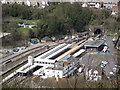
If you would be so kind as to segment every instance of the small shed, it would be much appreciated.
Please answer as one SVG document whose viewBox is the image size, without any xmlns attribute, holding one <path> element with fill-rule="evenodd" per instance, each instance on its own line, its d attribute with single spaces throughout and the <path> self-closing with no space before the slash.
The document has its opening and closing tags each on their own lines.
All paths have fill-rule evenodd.
<svg viewBox="0 0 120 90">
<path fill-rule="evenodd" d="M 47 36 L 46 36 L 42 38 L 41 41 L 42 43 L 51 42 L 53 40 Z"/>
</svg>

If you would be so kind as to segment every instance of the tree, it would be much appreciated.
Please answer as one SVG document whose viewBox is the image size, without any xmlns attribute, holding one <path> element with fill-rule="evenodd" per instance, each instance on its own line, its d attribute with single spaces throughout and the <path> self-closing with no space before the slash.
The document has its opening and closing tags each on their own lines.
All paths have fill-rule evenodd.
<svg viewBox="0 0 120 90">
<path fill-rule="evenodd" d="M 35 38 L 35 32 L 34 34 L 33 30 L 30 29 L 29 32 L 29 38 Z"/>
</svg>

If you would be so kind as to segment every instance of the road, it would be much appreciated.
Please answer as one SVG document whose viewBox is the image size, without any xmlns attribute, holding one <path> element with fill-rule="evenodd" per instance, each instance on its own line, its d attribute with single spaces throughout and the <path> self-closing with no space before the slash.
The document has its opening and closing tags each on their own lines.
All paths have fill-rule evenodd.
<svg viewBox="0 0 120 90">
<path fill-rule="evenodd" d="M 99 53 L 93 52 L 92 53 L 88 52 L 87 54 L 83 56 L 80 62 L 81 62 L 83 65 L 84 63 L 86 68 L 91 67 L 89 68 L 95 69 L 100 66 L 98 65 L 103 61 L 107 61 L 108 63 L 108 64 L 104 69 L 104 70 L 106 73 L 106 75 L 109 75 L 109 72 L 111 72 L 113 68 L 114 68 L 116 63 L 117 63 L 117 59 L 119 57 L 113 54 L 117 53 L 118 52 L 114 49 L 112 41 L 112 38 L 110 37 L 106 37 L 106 42 L 109 47 L 110 53 L 106 53 L 102 52 Z"/>
</svg>

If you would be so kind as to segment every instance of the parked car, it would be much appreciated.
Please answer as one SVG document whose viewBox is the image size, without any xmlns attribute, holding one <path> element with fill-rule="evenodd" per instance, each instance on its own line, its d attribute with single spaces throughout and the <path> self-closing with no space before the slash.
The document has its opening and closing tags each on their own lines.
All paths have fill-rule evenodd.
<svg viewBox="0 0 120 90">
<path fill-rule="evenodd" d="M 10 52 L 7 50 L 1 50 L 3 51 L 1 52 L 6 54 Z"/>
<path fill-rule="evenodd" d="M 100 67 L 103 68 L 109 63 L 106 61 L 102 61 Z"/>
<path fill-rule="evenodd" d="M 35 41 L 29 41 L 33 44 L 37 44 L 39 42 Z"/>
<path fill-rule="evenodd" d="M 112 40 L 113 44 L 115 44 L 117 40 L 114 38 Z"/>
<path fill-rule="evenodd" d="M 106 61 L 102 61 L 103 64 L 108 64 L 108 62 Z"/>
<path fill-rule="evenodd" d="M 110 72 L 110 78 L 112 79 L 116 78 L 116 75 L 112 72 Z"/>
<path fill-rule="evenodd" d="M 114 68 L 111 70 L 115 73 L 116 73 L 120 70 L 118 68 Z"/>
<path fill-rule="evenodd" d="M 20 50 L 18 49 L 13 49 L 13 52 L 18 52 Z"/>
<path fill-rule="evenodd" d="M 115 67 L 120 68 L 120 64 L 115 64 Z"/>
<path fill-rule="evenodd" d="M 78 70 L 78 72 L 82 73 L 85 67 L 86 66 L 82 65 L 81 66 Z"/>
<path fill-rule="evenodd" d="M 22 50 L 23 50 L 27 47 L 21 46 L 23 47 L 17 47 L 17 49 Z"/>
<path fill-rule="evenodd" d="M 103 37 L 101 38 L 99 39 L 102 40 L 106 41 L 105 37 Z"/>
</svg>

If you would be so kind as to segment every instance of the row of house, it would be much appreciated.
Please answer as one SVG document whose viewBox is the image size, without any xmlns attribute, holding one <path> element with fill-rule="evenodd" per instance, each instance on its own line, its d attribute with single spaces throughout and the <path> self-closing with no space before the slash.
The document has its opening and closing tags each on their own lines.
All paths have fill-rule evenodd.
<svg viewBox="0 0 120 90">
<path fill-rule="evenodd" d="M 111 10 L 112 11 L 112 15 L 115 15 L 119 13 L 118 6 L 118 4 L 119 0 L 60 0 L 58 1 L 54 0 L 56 1 L 50 0 L 2 0 L 1 3 L 4 4 L 15 4 L 15 3 L 29 6 L 35 6 L 45 8 L 47 6 L 49 6 L 48 2 L 71 2 L 71 4 L 74 2 L 81 2 L 82 3 L 82 7 L 89 7 L 87 6 L 92 7 L 99 8 L 103 7 Z"/>
<path fill-rule="evenodd" d="M 112 15 L 115 15 L 119 13 L 118 4 L 118 2 L 86 2 L 82 4 L 82 7 L 93 7 L 98 9 L 102 8 L 111 10 L 112 11 Z"/>
<path fill-rule="evenodd" d="M 48 0 L 2 0 L 1 3 L 4 4 L 13 4 L 17 3 L 18 4 L 30 6 L 36 6 L 44 8 L 46 7 L 44 6 L 48 6 Z"/>
<path fill-rule="evenodd" d="M 30 6 L 36 6 L 40 7 L 40 6 L 44 8 L 46 6 L 48 6 L 48 2 L 72 2 L 70 3 L 75 2 L 79 2 L 86 3 L 92 6 L 95 6 L 97 4 L 98 6 L 98 3 L 103 3 L 105 7 L 111 7 L 112 9 L 112 7 L 117 5 L 118 1 L 119 0 L 58 0 L 60 1 L 52 0 L 2 0 L 1 3 L 4 4 L 14 4 L 15 3 L 20 4 L 24 4 Z"/>
</svg>

